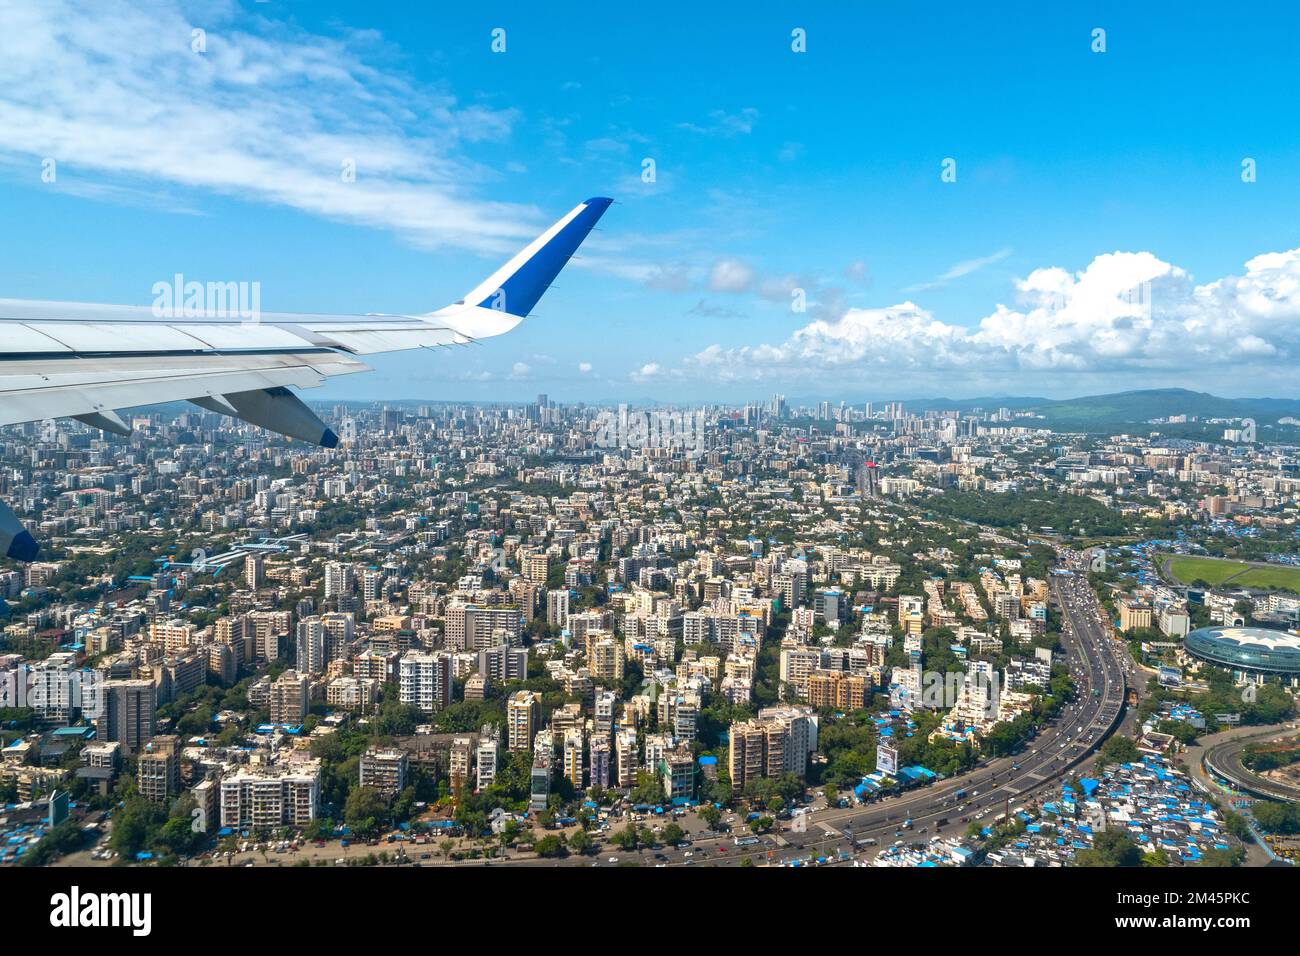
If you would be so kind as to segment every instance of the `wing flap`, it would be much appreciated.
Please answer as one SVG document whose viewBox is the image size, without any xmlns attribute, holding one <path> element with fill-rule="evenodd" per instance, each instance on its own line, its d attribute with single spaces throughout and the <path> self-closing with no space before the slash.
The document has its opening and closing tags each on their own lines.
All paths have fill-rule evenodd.
<svg viewBox="0 0 1300 956">
<path fill-rule="evenodd" d="M 23 324 L 17 322 L 8 321 L 0 323 L 0 352 L 7 354 L 71 353 L 72 349 L 57 340 Z"/>
<path fill-rule="evenodd" d="M 423 348 L 441 347 L 458 344 L 467 344 L 471 339 L 451 329 L 424 323 L 418 326 L 405 328 L 361 328 L 343 329 L 323 328 L 317 330 L 325 341 L 353 353 L 368 354 Z"/>
<path fill-rule="evenodd" d="M 0 363 L 0 425 L 80 415 L 207 396 L 287 386 L 314 387 L 330 376 L 368 370 L 366 364 L 334 352 L 310 354 L 258 356 L 262 361 L 255 367 L 247 367 L 249 356 L 242 357 L 243 366 L 232 361 L 203 361 L 231 357 L 209 356 L 163 360 L 145 358 L 71 361 L 68 368 L 36 373 L 19 368 L 21 362 Z"/>
<path fill-rule="evenodd" d="M 185 333 L 178 327 L 161 323 L 66 323 L 30 323 L 27 327 L 79 354 L 92 354 L 110 352 L 185 352 L 205 349 L 204 343 Z"/>
</svg>

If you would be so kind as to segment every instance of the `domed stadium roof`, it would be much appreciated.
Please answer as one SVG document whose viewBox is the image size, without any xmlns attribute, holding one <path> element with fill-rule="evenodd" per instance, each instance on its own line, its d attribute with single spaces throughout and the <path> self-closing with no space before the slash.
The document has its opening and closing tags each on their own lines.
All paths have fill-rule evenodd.
<svg viewBox="0 0 1300 956">
<path fill-rule="evenodd" d="M 1208 627 L 1189 632 L 1185 642 L 1187 651 L 1197 657 L 1227 667 L 1300 675 L 1300 636 L 1281 631 L 1250 627 Z"/>
</svg>

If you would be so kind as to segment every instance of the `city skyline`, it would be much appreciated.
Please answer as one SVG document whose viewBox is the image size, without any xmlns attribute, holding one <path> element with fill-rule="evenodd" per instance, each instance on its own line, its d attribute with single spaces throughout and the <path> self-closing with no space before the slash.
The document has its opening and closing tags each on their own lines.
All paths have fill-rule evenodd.
<svg viewBox="0 0 1300 956">
<path fill-rule="evenodd" d="M 576 196 L 610 194 L 619 201 L 566 282 L 509 341 L 453 354 L 384 357 L 373 380 L 342 381 L 307 394 L 313 399 L 523 400 L 540 390 L 575 400 L 735 401 L 772 392 L 899 398 L 1031 395 L 1056 398 L 1171 385 L 1233 397 L 1298 395 L 1291 370 L 1300 327 L 1300 258 L 1289 191 L 1300 162 L 1292 125 L 1273 121 L 1286 107 L 1287 37 L 1264 16 L 1223 23 L 1202 11 L 1109 7 L 1008 16 L 945 10 L 943 32 L 904 12 L 800 17 L 760 9 L 743 23 L 695 9 L 654 18 L 610 13 L 594 35 L 519 5 L 483 14 L 445 10 L 434 28 L 409 31 L 401 4 L 366 11 L 322 4 L 307 11 L 254 3 L 64 4 L 18 7 L 19 26 L 0 41 L 0 199 L 25 226 L 26 241 L 11 243 L 0 285 L 4 297 L 148 304 L 154 284 L 180 273 L 205 281 L 257 281 L 266 309 L 422 312 L 464 292 L 463 281 L 523 242 Z M 753 78 L 740 89 L 721 75 L 741 71 Z"/>
<path fill-rule="evenodd" d="M 414 0 L 0 0 L 0 615 L 0 867 L 16 937 L 78 929 L 126 939 L 316 942 L 357 926 L 376 942 L 424 888 L 455 880 L 479 913 L 541 900 L 479 881 L 600 882 L 567 924 L 613 948 L 628 934 L 627 887 L 710 881 L 709 908 L 666 899 L 641 935 L 716 937 L 744 950 L 755 899 L 746 870 L 829 869 L 820 881 L 875 891 L 885 919 L 837 918 L 835 892 L 810 897 L 772 871 L 771 902 L 815 900 L 818 938 L 886 944 L 935 909 L 937 890 L 982 877 L 1027 885 L 978 910 L 1014 931 L 1247 930 L 1285 922 L 1286 870 L 1300 865 L 1300 137 L 1293 117 L 1300 7 L 1174 2 L 871 4 L 431 4 Z M 275 901 L 358 901 L 320 916 Z"/>
</svg>

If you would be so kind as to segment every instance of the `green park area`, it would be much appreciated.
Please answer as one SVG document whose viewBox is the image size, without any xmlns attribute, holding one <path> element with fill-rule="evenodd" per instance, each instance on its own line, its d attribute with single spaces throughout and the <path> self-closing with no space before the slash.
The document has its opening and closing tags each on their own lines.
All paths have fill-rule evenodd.
<svg viewBox="0 0 1300 956">
<path fill-rule="evenodd" d="M 1263 590 L 1286 590 L 1300 593 L 1300 567 L 1265 567 L 1253 566 L 1244 562 L 1204 557 L 1176 556 L 1169 559 L 1169 572 L 1185 585 L 1202 581 L 1214 587 L 1228 581 L 1234 586 Z"/>
</svg>

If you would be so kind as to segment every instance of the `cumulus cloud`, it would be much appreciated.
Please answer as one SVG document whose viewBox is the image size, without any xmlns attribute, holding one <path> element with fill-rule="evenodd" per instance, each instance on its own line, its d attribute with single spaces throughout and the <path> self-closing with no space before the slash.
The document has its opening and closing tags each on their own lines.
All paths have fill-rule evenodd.
<svg viewBox="0 0 1300 956">
<path fill-rule="evenodd" d="M 717 261 L 712 268 L 709 278 L 709 287 L 713 292 L 730 293 L 744 293 L 749 291 L 755 280 L 755 271 L 740 260 L 725 258 Z"/>
<path fill-rule="evenodd" d="M 1187 272 L 1147 252 L 1103 254 L 1078 273 L 1055 267 L 1038 269 L 1016 282 L 1016 304 L 999 306 L 972 327 L 944 322 L 910 300 L 884 308 L 852 308 L 833 318 L 806 323 L 782 343 L 706 348 L 685 363 L 715 380 L 765 377 L 781 370 L 804 374 L 816 370 L 862 371 L 870 368 L 962 373 L 973 377 L 1012 373 L 1067 373 L 1169 372 L 1258 363 L 1291 363 L 1300 347 L 1300 249 L 1252 257 L 1242 274 L 1196 286 Z"/>
<path fill-rule="evenodd" d="M 580 362 L 577 367 L 579 373 L 584 374 L 590 373 L 593 369 L 592 363 L 588 362 Z"/>
</svg>

